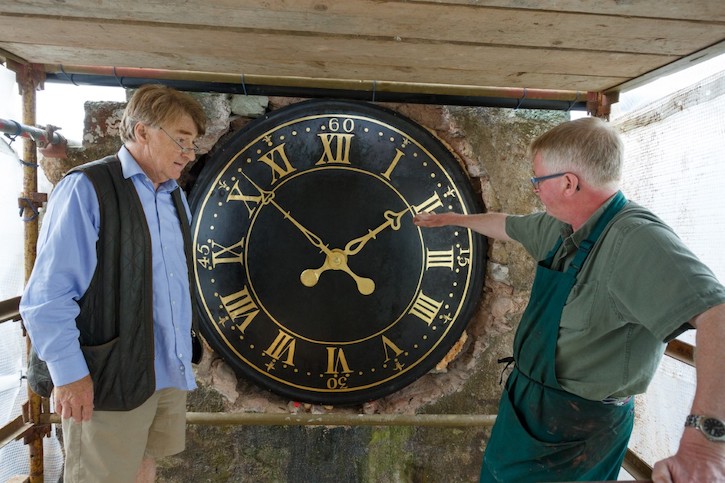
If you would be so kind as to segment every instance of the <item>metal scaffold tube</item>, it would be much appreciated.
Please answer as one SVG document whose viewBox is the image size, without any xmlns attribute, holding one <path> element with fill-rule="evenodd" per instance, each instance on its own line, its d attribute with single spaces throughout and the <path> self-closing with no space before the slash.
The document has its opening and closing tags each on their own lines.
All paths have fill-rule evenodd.
<svg viewBox="0 0 725 483">
<path fill-rule="evenodd" d="M 267 76 L 261 75 L 166 70 L 162 69 L 44 64 L 47 81 L 81 85 L 114 86 L 126 88 L 136 88 L 147 83 L 160 83 L 182 90 L 190 91 L 292 97 L 339 98 L 377 102 L 391 102 L 518 108 L 527 109 L 588 110 L 589 93 L 573 91 L 537 89 L 399 82 L 363 79 L 347 79 Z"/>
<path fill-rule="evenodd" d="M 56 145 L 63 144 L 66 140 L 52 128 L 46 129 L 40 128 L 19 123 L 13 120 L 0 119 L 0 131 L 12 137 L 16 136 L 33 141 L 41 147 L 48 145 Z"/>
<path fill-rule="evenodd" d="M 339 414 L 330 413 L 320 414 L 303 413 L 299 414 L 279 413 L 214 413 L 188 412 L 186 418 L 187 424 L 220 426 L 233 425 L 262 426 L 401 426 L 434 427 L 470 427 L 477 426 L 484 427 L 493 426 L 497 415 L 443 414 Z M 55 424 L 60 423 L 60 417 L 56 414 L 49 414 L 44 422 Z"/>
<path fill-rule="evenodd" d="M 463 414 L 453 415 L 414 414 L 410 415 L 402 414 L 336 414 L 332 413 L 320 414 L 292 414 L 208 413 L 193 413 L 187 413 L 187 423 L 192 424 L 225 425 L 236 424 L 259 425 L 292 425 L 341 426 L 424 426 L 445 427 L 492 426 L 496 418 L 496 415 L 467 415 Z"/>
</svg>

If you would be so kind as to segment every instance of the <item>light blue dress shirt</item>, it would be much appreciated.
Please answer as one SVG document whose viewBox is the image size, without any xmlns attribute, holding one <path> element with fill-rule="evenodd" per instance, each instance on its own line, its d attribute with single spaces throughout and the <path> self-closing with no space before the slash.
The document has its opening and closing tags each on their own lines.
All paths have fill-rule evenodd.
<svg viewBox="0 0 725 483">
<path fill-rule="evenodd" d="M 96 250 L 100 221 L 99 205 L 95 190 L 89 179 L 82 173 L 72 173 L 61 180 L 54 189 L 46 208 L 38 242 L 36 263 L 21 300 L 20 311 L 25 325 L 40 358 L 46 362 L 55 386 L 65 385 L 85 377 L 89 371 L 79 345 L 79 332 L 74 321 L 80 312 L 78 302 L 89 286 L 97 265 Z M 187 390 L 195 389 L 196 385 L 191 366 L 191 306 L 188 275 L 181 228 L 171 194 L 178 185 L 173 179 L 163 183 L 155 190 L 153 184 L 127 149 L 123 146 L 118 153 L 124 178 L 132 180 L 143 206 L 151 238 L 153 265 L 153 305 L 156 390 L 171 387 Z M 186 201 L 182 195 L 187 217 L 191 214 Z"/>
</svg>

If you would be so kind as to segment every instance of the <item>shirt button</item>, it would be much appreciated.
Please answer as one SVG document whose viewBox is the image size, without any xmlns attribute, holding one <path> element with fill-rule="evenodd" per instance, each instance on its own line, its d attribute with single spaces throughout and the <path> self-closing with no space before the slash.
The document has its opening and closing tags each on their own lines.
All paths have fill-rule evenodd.
<svg viewBox="0 0 725 483">
<path fill-rule="evenodd" d="M 183 356 L 180 352 L 178 355 L 179 358 L 182 358 Z"/>
</svg>

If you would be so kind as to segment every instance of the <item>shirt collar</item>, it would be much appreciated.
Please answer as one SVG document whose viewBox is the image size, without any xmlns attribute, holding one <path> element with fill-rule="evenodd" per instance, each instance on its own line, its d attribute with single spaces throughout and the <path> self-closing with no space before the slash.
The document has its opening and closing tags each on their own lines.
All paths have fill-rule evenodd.
<svg viewBox="0 0 725 483">
<path fill-rule="evenodd" d="M 122 171 L 124 177 L 126 180 L 135 176 L 139 176 L 144 180 L 153 188 L 153 184 L 146 173 L 143 170 L 124 144 L 120 149 L 118 153 L 118 157 L 121 163 Z M 172 191 L 178 187 L 176 180 L 170 179 L 160 184 L 157 191 Z"/>
<path fill-rule="evenodd" d="M 596 210 L 589 218 L 580 229 L 574 232 L 572 226 L 568 224 L 566 224 L 562 227 L 561 232 L 562 239 L 566 239 L 570 237 L 572 241 L 578 248 L 582 241 L 588 238 L 595 226 L 597 222 L 607 208 L 612 202 L 617 193 L 615 193 Z"/>
</svg>

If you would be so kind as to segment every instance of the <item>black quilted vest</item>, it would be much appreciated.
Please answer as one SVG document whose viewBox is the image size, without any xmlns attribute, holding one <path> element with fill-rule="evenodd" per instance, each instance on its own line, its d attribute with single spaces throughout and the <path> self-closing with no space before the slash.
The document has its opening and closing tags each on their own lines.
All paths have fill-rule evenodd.
<svg viewBox="0 0 725 483">
<path fill-rule="evenodd" d="M 114 155 L 77 167 L 73 171 L 83 172 L 92 182 L 98 197 L 100 209 L 100 226 L 99 239 L 96 246 L 98 263 L 89 287 L 79 302 L 81 312 L 76 320 L 80 335 L 80 343 L 94 383 L 94 407 L 98 410 L 129 410 L 138 407 L 155 392 L 153 317 L 152 263 L 151 240 L 142 205 L 132 181 L 123 177 L 120 160 Z M 172 194 L 182 228 L 188 263 L 190 259 L 190 233 L 188 220 L 182 204 L 180 191 L 178 187 Z"/>
</svg>

